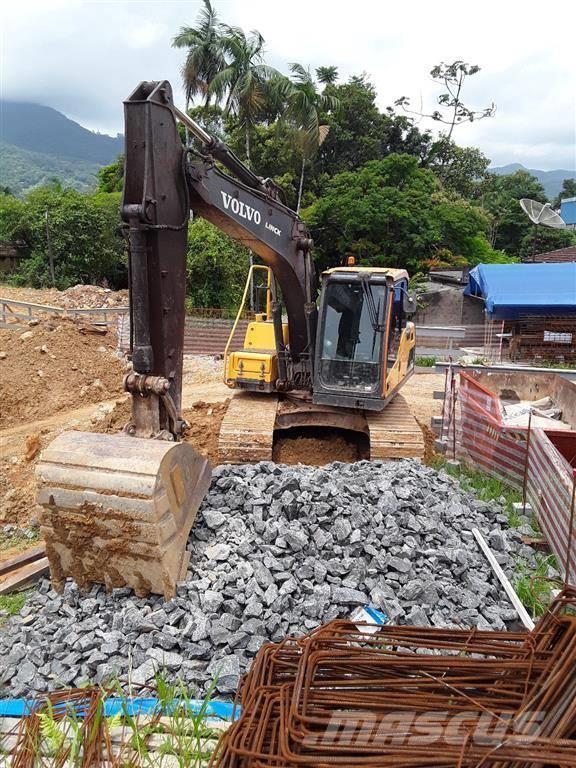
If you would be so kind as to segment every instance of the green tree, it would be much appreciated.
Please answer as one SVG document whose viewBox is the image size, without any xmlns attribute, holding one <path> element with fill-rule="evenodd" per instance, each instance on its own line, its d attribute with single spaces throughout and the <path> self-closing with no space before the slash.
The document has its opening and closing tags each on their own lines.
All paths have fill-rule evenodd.
<svg viewBox="0 0 576 768">
<path fill-rule="evenodd" d="M 25 240 L 26 231 L 24 220 L 26 209 L 25 202 L 9 193 L 3 192 L 0 195 L 0 242 L 5 243 L 12 243 Z"/>
<path fill-rule="evenodd" d="M 200 11 L 195 27 L 185 26 L 181 28 L 179 33 L 174 37 L 172 45 L 177 48 L 183 48 L 187 49 L 186 60 L 182 68 L 182 75 L 184 83 L 186 98 L 186 108 L 198 94 L 203 98 L 205 105 L 209 105 L 213 93 L 209 87 L 216 76 L 226 65 L 222 41 L 222 28 L 218 21 L 217 13 L 212 6 L 210 0 L 203 0 L 203 7 Z"/>
<path fill-rule="evenodd" d="M 446 137 L 449 142 L 455 127 L 465 122 L 471 122 L 493 116 L 496 110 L 494 102 L 488 107 L 476 110 L 466 106 L 462 99 L 464 84 L 467 78 L 480 72 L 480 67 L 476 65 L 471 65 L 461 60 L 457 60 L 448 64 L 442 62 L 438 65 L 434 66 L 430 73 L 433 80 L 445 89 L 438 97 L 437 102 L 439 108 L 430 113 L 410 110 L 410 99 L 404 96 L 396 100 L 395 105 L 403 107 L 406 111 L 421 117 L 426 117 L 449 126 Z"/>
<path fill-rule="evenodd" d="M 561 204 L 561 200 L 569 198 L 576 197 L 576 178 L 568 178 L 563 180 L 563 184 L 560 192 L 553 201 L 552 206 L 555 209 L 559 209 Z"/>
<path fill-rule="evenodd" d="M 123 287 L 126 283 L 126 264 L 123 239 L 121 235 L 118 209 L 120 195 L 99 192 L 89 195 L 55 185 L 37 189 L 27 195 L 23 202 L 23 211 L 18 228 L 28 247 L 29 257 L 23 260 L 13 280 L 18 283 L 40 287 L 51 284 L 46 227 L 46 211 L 49 216 L 50 238 L 54 256 L 56 285 L 61 289 L 77 283 L 107 283 L 115 287 Z"/>
<path fill-rule="evenodd" d="M 106 193 L 121 192 L 123 188 L 124 174 L 124 156 L 120 155 L 115 162 L 107 166 L 100 168 L 97 175 L 98 178 L 97 191 Z"/>
<path fill-rule="evenodd" d="M 200 218 L 193 221 L 189 227 L 187 257 L 187 292 L 189 304 L 196 307 L 218 307 L 233 310 L 237 309 L 241 299 L 250 264 L 249 251 L 208 222 Z"/>
<path fill-rule="evenodd" d="M 444 138 L 437 141 L 431 146 L 429 155 L 424 164 L 433 170 L 442 183 L 444 187 L 470 199 L 477 197 L 482 191 L 482 181 L 486 178 L 486 174 L 490 161 L 479 149 L 471 147 L 460 147 L 453 141 Z"/>
<path fill-rule="evenodd" d="M 431 140 L 430 134 L 420 132 L 410 119 L 402 115 L 396 115 L 391 109 L 382 114 L 376 104 L 376 91 L 372 83 L 363 75 L 350 78 L 349 82 L 325 87 L 325 94 L 337 97 L 339 108 L 325 118 L 330 130 L 318 154 L 317 160 L 309 175 L 315 179 L 319 190 L 325 179 L 343 171 L 356 169 L 371 160 L 381 159 L 392 153 L 412 154 L 420 159 L 427 157 Z"/>
<path fill-rule="evenodd" d="M 322 66 L 315 69 L 318 81 L 324 85 L 331 85 L 335 84 L 338 78 L 338 68 L 335 66 Z"/>
<path fill-rule="evenodd" d="M 483 210 L 489 214 L 491 222 L 489 237 L 491 245 L 496 249 L 501 250 L 512 257 L 519 257 L 523 241 L 532 231 L 532 225 L 529 219 L 520 206 L 519 200 L 523 198 L 529 198 L 545 203 L 547 199 L 544 188 L 536 178 L 526 171 L 520 170 L 513 174 L 509 174 L 500 176 L 488 173 L 481 186 L 478 201 Z"/>
<path fill-rule="evenodd" d="M 533 224 L 529 232 L 521 239 L 518 255 L 521 260 L 530 261 L 533 255 L 551 251 L 576 244 L 576 232 L 566 229 L 554 229 L 539 225 L 535 233 Z"/>
<path fill-rule="evenodd" d="M 321 123 L 320 114 L 336 110 L 339 104 L 338 100 L 334 95 L 320 93 L 310 71 L 297 63 L 293 63 L 289 65 L 293 76 L 287 97 L 287 113 L 290 120 L 294 123 L 299 141 L 302 157 L 296 209 L 299 213 L 302 197 L 306 162 L 314 155 L 326 137 L 329 130 L 328 126 Z"/>
<path fill-rule="evenodd" d="M 352 252 L 366 264 L 406 267 L 415 273 L 434 263 L 476 263 L 481 255 L 494 260 L 503 256 L 492 252 L 485 235 L 489 222 L 486 216 L 461 199 L 443 191 L 432 171 L 419 167 L 418 159 L 412 156 L 393 154 L 382 160 L 370 161 L 357 171 L 338 174 L 326 184 L 325 192 L 305 213 L 313 233 L 322 266 L 339 264 L 344 255 Z"/>
<path fill-rule="evenodd" d="M 250 145 L 250 134 L 266 106 L 267 98 L 277 83 L 281 83 L 283 79 L 278 71 L 264 63 L 263 56 L 264 39 L 260 33 L 256 31 L 247 36 L 241 28 L 224 26 L 221 40 L 222 48 L 226 56 L 226 65 L 213 78 L 209 87 L 210 93 L 214 93 L 219 101 L 225 99 L 224 115 L 235 114 L 245 134 L 245 152 L 248 166 L 251 160 Z"/>
</svg>

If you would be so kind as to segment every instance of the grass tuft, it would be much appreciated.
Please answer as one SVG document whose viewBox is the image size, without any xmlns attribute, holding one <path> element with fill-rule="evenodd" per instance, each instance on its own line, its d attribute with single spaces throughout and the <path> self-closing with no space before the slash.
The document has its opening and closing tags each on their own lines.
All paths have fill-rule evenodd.
<svg viewBox="0 0 576 768">
<path fill-rule="evenodd" d="M 499 501 L 504 505 L 510 527 L 517 527 L 522 524 L 518 514 L 514 509 L 513 505 L 522 501 L 521 493 L 498 479 L 463 464 L 456 468 L 448 465 L 443 457 L 433 463 L 436 469 L 444 468 L 450 474 L 458 479 L 462 488 L 467 491 L 472 491 L 481 501 Z"/>
<path fill-rule="evenodd" d="M 415 359 L 415 365 L 421 367 L 434 367 L 437 361 L 435 356 L 420 356 Z"/>
<path fill-rule="evenodd" d="M 0 614 L 5 614 L 8 616 L 12 616 L 18 614 L 24 606 L 29 592 L 16 592 L 18 593 L 0 596 Z M 0 615 L 0 625 L 2 622 L 2 618 Z"/>
<path fill-rule="evenodd" d="M 557 564 L 554 555 L 544 555 L 540 553 L 535 553 L 536 567 L 532 568 L 522 561 L 517 562 L 514 578 L 514 587 L 522 603 L 535 619 L 544 613 L 552 600 L 554 589 L 562 588 L 562 583 L 558 580 L 550 579 L 547 572 L 551 567 L 557 570 Z"/>
</svg>

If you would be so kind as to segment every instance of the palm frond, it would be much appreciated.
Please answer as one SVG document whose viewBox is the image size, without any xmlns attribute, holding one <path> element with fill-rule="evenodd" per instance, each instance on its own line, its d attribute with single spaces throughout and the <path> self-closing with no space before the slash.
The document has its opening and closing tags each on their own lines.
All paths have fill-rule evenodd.
<svg viewBox="0 0 576 768">
<path fill-rule="evenodd" d="M 302 65 L 296 62 L 294 62 L 289 64 L 289 68 L 293 75 L 296 82 L 303 84 L 312 83 L 312 78 L 309 70 L 308 70 Z"/>
</svg>

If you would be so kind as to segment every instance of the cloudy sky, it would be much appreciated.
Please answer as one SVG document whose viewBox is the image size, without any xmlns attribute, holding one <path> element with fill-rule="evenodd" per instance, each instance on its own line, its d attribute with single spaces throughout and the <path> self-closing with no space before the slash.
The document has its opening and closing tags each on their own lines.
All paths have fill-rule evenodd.
<svg viewBox="0 0 576 768">
<path fill-rule="evenodd" d="M 434 64 L 459 58 L 481 65 L 483 71 L 468 82 L 464 101 L 478 109 L 495 101 L 498 110 L 494 118 L 458 128 L 455 137 L 461 144 L 478 146 L 499 166 L 513 161 L 538 169 L 576 168 L 576 72 L 575 57 L 576 1 L 564 0 L 544 4 L 539 0 L 483 0 L 473 3 L 462 0 L 413 0 L 409 2 L 321 0 L 213 0 L 224 22 L 258 30 L 265 36 L 268 62 L 286 72 L 288 62 L 298 61 L 307 66 L 338 65 L 342 79 L 366 71 L 377 88 L 382 109 L 401 95 L 409 95 L 414 104 L 432 107 L 438 91 L 427 74 Z M 0 85 L 3 98 L 41 103 L 58 109 L 89 128 L 113 134 L 122 131 L 122 101 L 142 79 L 168 79 L 179 85 L 183 52 L 171 48 L 171 40 L 181 25 L 193 23 L 201 0 L 0 0 L 2 39 Z"/>
</svg>

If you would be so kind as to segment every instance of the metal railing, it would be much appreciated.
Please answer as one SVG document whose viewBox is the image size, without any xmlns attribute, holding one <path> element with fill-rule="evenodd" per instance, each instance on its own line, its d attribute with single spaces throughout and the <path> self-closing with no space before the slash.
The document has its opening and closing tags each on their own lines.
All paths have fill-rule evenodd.
<svg viewBox="0 0 576 768">
<path fill-rule="evenodd" d="M 58 307 L 30 302 L 8 299 L 0 297 L 0 327 L 9 327 L 21 324 L 26 324 L 40 316 L 52 315 L 69 316 L 75 316 L 89 319 L 92 324 L 109 326 L 116 323 L 116 315 L 128 314 L 128 307 L 69 308 Z"/>
</svg>

